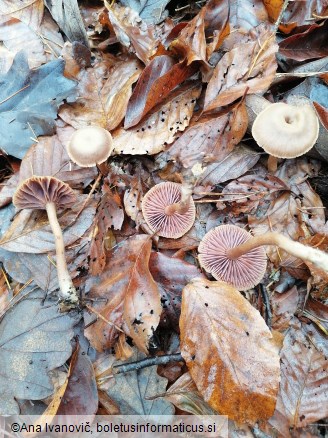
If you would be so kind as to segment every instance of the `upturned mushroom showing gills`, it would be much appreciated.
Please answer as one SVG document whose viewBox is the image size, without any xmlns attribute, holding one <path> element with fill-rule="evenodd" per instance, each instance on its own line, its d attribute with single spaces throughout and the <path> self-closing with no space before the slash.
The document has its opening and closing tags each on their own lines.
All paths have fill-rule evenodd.
<svg viewBox="0 0 328 438">
<path fill-rule="evenodd" d="M 328 272 L 328 254 L 322 251 L 302 244 L 294 241 L 279 233 L 271 232 L 257 236 L 253 236 L 245 230 L 233 225 L 221 225 L 209 231 L 204 237 L 200 243 L 198 250 L 199 254 L 199 259 L 201 266 L 215 278 L 233 285 L 240 290 L 246 290 L 251 288 L 258 284 L 262 279 L 265 273 L 266 267 L 266 255 L 263 246 L 268 245 L 275 245 L 292 255 L 303 260 L 311 263 L 318 268 Z"/>
<path fill-rule="evenodd" d="M 15 193 L 13 199 L 13 203 L 17 209 L 37 209 L 46 210 L 48 215 L 49 223 L 55 238 L 56 256 L 57 273 L 60 290 L 60 299 L 63 309 L 68 308 L 75 307 L 78 302 L 78 297 L 67 267 L 65 252 L 65 248 L 62 231 L 58 221 L 56 209 L 62 209 L 70 207 L 76 202 L 76 195 L 69 185 L 54 177 L 46 176 L 34 176 L 20 183 Z"/>
<path fill-rule="evenodd" d="M 184 235 L 193 225 L 195 218 L 195 206 L 193 200 L 189 191 L 184 194 L 182 185 L 174 182 L 164 182 L 156 185 L 149 190 L 144 197 L 142 203 L 142 210 L 144 218 L 151 231 L 156 232 L 158 236 L 176 239 Z"/>
<path fill-rule="evenodd" d="M 270 171 L 275 171 L 277 167 L 277 158 L 295 158 L 304 154 L 310 150 L 315 144 L 319 134 L 319 121 L 317 115 L 310 105 L 295 106 L 283 103 L 275 103 L 267 106 L 264 110 L 259 113 L 254 122 L 252 128 L 252 135 L 257 144 L 266 151 L 270 155 L 268 165 Z"/>
<path fill-rule="evenodd" d="M 107 168 L 105 162 L 111 154 L 113 144 L 111 134 L 103 128 L 96 126 L 90 126 L 88 127 L 81 128 L 74 132 L 69 142 L 67 149 L 67 153 L 72 161 L 82 167 L 91 167 L 97 165 L 102 174 L 107 174 Z"/>
</svg>

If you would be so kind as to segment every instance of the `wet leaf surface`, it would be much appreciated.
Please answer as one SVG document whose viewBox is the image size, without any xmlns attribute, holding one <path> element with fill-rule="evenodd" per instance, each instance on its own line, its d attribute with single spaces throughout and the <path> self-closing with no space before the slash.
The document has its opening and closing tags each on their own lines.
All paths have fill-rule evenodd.
<svg viewBox="0 0 328 438">
<path fill-rule="evenodd" d="M 190 373 L 204 399 L 215 410 L 239 422 L 254 423 L 260 419 L 270 418 L 274 411 L 280 378 L 280 371 L 278 349 L 267 326 L 261 316 L 237 290 L 224 283 L 195 279 L 184 288 L 183 293 L 180 325 L 181 335 L 181 352 L 187 364 Z M 208 341 L 199 345 L 199 336 Z M 242 347 L 247 342 L 247 349 Z"/>
</svg>

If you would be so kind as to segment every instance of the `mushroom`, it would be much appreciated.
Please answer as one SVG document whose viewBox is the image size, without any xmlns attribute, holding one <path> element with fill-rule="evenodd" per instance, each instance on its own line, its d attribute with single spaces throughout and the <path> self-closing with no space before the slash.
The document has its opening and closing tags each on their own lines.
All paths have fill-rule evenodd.
<svg viewBox="0 0 328 438">
<path fill-rule="evenodd" d="M 212 274 L 214 278 L 232 284 L 240 290 L 246 290 L 254 286 L 260 282 L 264 275 L 266 266 L 266 256 L 262 245 L 275 245 L 292 255 L 303 260 L 311 263 L 318 268 L 328 272 L 328 255 L 322 251 L 296 242 L 277 232 L 271 232 L 257 236 L 253 236 L 245 230 L 233 225 L 221 225 L 209 231 L 204 237 L 200 243 L 199 248 L 199 260 L 202 267 L 208 272 Z"/>
<path fill-rule="evenodd" d="M 294 106 L 283 103 L 275 103 L 268 106 L 257 115 L 252 127 L 252 134 L 257 144 L 265 150 L 269 155 L 268 167 L 269 171 L 274 172 L 277 168 L 277 158 L 295 158 L 304 154 L 310 150 L 315 144 L 319 134 L 319 120 L 314 110 L 310 105 Z"/>
<path fill-rule="evenodd" d="M 65 248 L 62 231 L 57 218 L 56 209 L 71 207 L 76 201 L 76 195 L 69 185 L 54 177 L 48 176 L 34 176 L 20 183 L 13 197 L 13 203 L 17 209 L 37 209 L 46 210 L 48 215 L 49 223 L 55 238 L 56 255 L 57 273 L 60 290 L 60 299 L 64 307 L 68 308 L 75 307 L 78 301 L 78 297 L 67 267 L 65 255 Z"/>
<path fill-rule="evenodd" d="M 100 171 L 103 175 L 107 175 L 108 171 L 106 164 L 104 163 L 110 155 L 112 150 L 112 137 L 110 133 L 103 128 L 96 126 L 91 126 L 82 128 L 75 131 L 70 140 L 67 149 L 67 153 L 72 161 L 82 167 L 91 167 L 97 165 Z"/>
<path fill-rule="evenodd" d="M 163 182 L 156 185 L 149 190 L 144 197 L 142 203 L 142 212 L 145 220 L 150 229 L 158 235 L 163 237 L 177 239 L 186 233 L 193 225 L 195 218 L 195 206 L 189 189 L 180 184 L 172 182 Z"/>
</svg>

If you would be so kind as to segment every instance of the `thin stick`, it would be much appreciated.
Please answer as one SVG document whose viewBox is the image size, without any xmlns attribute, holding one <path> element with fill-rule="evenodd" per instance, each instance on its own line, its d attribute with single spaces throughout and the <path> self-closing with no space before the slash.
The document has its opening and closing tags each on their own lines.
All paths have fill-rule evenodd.
<svg viewBox="0 0 328 438">
<path fill-rule="evenodd" d="M 271 330 L 272 326 L 272 314 L 271 309 L 270 300 L 267 289 L 263 284 L 260 284 L 259 286 L 265 309 L 265 319 L 266 323 L 270 330 Z"/>
<path fill-rule="evenodd" d="M 126 373 L 132 371 L 138 371 L 144 368 L 156 365 L 163 365 L 167 364 L 171 362 L 177 362 L 184 361 L 180 352 L 176 354 L 172 354 L 160 356 L 152 357 L 133 362 L 116 365 L 113 366 L 113 374 L 117 374 Z"/>
<path fill-rule="evenodd" d="M 274 26 L 274 33 L 276 33 L 281 23 L 282 18 L 285 11 L 288 5 L 289 1 L 290 0 L 285 0 L 282 6 L 281 10 L 277 19 Z"/>
</svg>

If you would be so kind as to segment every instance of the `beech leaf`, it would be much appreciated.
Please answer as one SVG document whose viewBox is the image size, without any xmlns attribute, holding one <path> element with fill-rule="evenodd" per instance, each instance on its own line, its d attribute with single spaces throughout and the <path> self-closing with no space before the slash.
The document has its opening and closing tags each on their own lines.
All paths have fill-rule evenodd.
<svg viewBox="0 0 328 438">
<path fill-rule="evenodd" d="M 259 420 L 268 419 L 274 412 L 280 377 L 280 371 L 278 349 L 269 330 L 260 314 L 250 304 L 236 289 L 222 282 L 212 282 L 200 279 L 195 279 L 183 289 L 180 325 L 181 335 L 181 353 L 186 362 L 190 373 L 205 401 L 214 409 L 223 415 L 227 415 L 235 421 L 253 424 Z M 200 344 L 199 339 L 207 340 Z"/>
<path fill-rule="evenodd" d="M 57 110 L 63 100 L 73 96 L 75 86 L 75 82 L 63 76 L 64 62 L 59 59 L 48 63 L 35 70 L 30 70 L 24 52 L 19 52 L 16 56 L 10 69 L 6 75 L 0 75 L 0 100 L 2 104 L 0 108 L 0 129 L 1 133 L 0 146 L 5 152 L 18 158 L 23 158 L 29 147 L 35 142 L 34 136 L 44 135 L 53 133 L 55 125 L 54 121 L 57 116 Z"/>
<path fill-rule="evenodd" d="M 117 154 L 146 154 L 153 155 L 163 150 L 167 144 L 172 143 L 179 132 L 184 130 L 189 123 L 197 97 L 199 97 L 201 89 L 198 83 L 190 83 L 182 86 L 171 92 L 162 104 L 154 109 L 143 121 L 134 127 L 127 130 L 120 128 L 113 132 L 113 140 L 114 152 Z"/>
<path fill-rule="evenodd" d="M 53 386 L 48 372 L 63 365 L 71 355 L 72 349 L 70 342 L 74 334 L 73 329 L 79 318 L 66 313 L 59 313 L 55 302 L 48 301 L 44 303 L 44 291 L 37 290 L 29 293 L 28 297 L 13 305 L 3 318 L 0 325 L 0 359 L 1 363 L 0 386 L 0 392 L 7 401 L 12 400 L 12 408 L 15 399 L 41 400 L 52 394 Z M 3 404 L 0 397 L 0 414 L 12 414 Z"/>
</svg>

